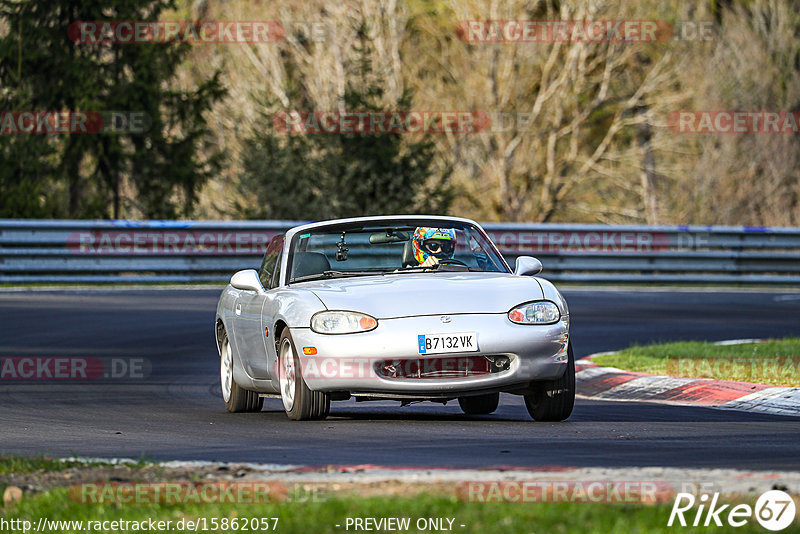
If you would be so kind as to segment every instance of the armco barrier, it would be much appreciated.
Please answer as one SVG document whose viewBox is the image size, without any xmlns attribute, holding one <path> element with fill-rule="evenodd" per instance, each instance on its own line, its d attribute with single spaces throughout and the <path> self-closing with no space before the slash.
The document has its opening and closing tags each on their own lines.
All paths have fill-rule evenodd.
<svg viewBox="0 0 800 534">
<path fill-rule="evenodd" d="M 556 281 L 638 283 L 800 284 L 800 228 L 668 226 L 620 226 L 565 224 L 525 224 L 489 223 L 484 226 L 511 265 L 519 255 L 537 256 L 544 265 L 543 276 Z M 72 221 L 0 219 L 0 283 L 61 282 L 225 282 L 235 270 L 258 266 L 267 242 L 274 236 L 299 223 L 295 221 Z"/>
</svg>

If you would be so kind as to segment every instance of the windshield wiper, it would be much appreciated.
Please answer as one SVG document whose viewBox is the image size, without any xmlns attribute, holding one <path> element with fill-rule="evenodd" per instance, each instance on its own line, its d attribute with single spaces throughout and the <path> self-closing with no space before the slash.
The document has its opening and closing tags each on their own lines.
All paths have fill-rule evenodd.
<svg viewBox="0 0 800 534">
<path fill-rule="evenodd" d="M 430 271 L 436 271 L 440 267 L 440 263 L 432 266 L 415 266 L 399 268 L 391 272 L 394 274 L 409 272 Z"/>
<path fill-rule="evenodd" d="M 381 271 L 348 271 L 328 270 L 321 273 L 306 275 L 291 279 L 290 283 L 323 279 L 327 279 L 360 276 L 381 275 L 385 274 Z"/>
<path fill-rule="evenodd" d="M 407 267 L 395 270 L 391 274 L 396 274 L 408 272 L 433 272 L 442 271 L 463 272 L 467 271 L 472 272 L 482 272 L 481 269 L 474 268 L 459 264 L 447 263 L 438 263 L 432 266 L 419 266 Z"/>
</svg>

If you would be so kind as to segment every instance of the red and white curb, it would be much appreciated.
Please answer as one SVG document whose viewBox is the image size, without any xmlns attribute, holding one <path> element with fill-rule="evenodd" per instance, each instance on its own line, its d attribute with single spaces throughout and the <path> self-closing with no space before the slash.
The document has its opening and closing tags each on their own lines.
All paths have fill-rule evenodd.
<svg viewBox="0 0 800 534">
<path fill-rule="evenodd" d="M 721 380 L 660 376 L 637 372 L 630 372 L 611 367 L 599 367 L 591 359 L 609 352 L 594 354 L 576 361 L 577 394 L 583 397 L 606 400 L 653 402 L 696 406 L 794 416 L 800 416 L 800 387 L 778 387 L 762 384 Z M 731 344 L 760 341 L 756 340 L 731 340 L 718 344 Z"/>
</svg>

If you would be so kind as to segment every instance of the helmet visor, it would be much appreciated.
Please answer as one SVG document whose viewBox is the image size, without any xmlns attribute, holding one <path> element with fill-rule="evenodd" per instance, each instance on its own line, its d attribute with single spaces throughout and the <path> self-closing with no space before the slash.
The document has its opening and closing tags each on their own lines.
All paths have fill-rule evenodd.
<svg viewBox="0 0 800 534">
<path fill-rule="evenodd" d="M 451 240 L 431 239 L 425 239 L 422 244 L 425 251 L 436 256 L 451 256 L 454 251 L 454 244 Z"/>
</svg>

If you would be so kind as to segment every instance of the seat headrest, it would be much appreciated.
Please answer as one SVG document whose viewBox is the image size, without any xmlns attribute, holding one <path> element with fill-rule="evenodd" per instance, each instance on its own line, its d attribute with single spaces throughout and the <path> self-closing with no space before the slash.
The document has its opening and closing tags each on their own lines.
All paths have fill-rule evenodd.
<svg viewBox="0 0 800 534">
<path fill-rule="evenodd" d="M 314 252 L 299 252 L 294 255 L 293 261 L 292 278 L 296 278 L 310 275 L 319 274 L 331 269 L 330 264 L 325 254 Z"/>
<path fill-rule="evenodd" d="M 403 251 L 402 262 L 403 267 L 417 266 L 418 264 L 417 260 L 414 253 L 413 247 L 412 240 L 410 240 L 405 243 Z"/>
</svg>

